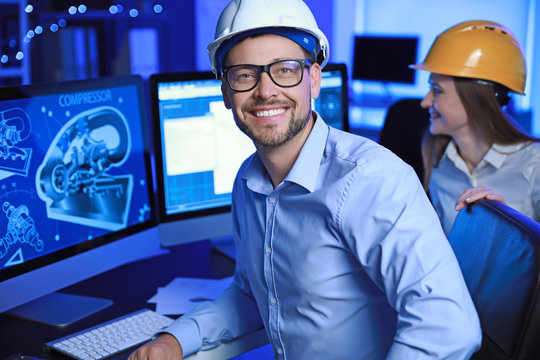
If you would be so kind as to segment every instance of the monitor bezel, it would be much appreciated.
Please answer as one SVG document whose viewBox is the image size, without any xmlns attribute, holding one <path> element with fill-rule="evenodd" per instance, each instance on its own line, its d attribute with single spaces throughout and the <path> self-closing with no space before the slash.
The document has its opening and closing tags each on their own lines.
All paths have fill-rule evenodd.
<svg viewBox="0 0 540 360">
<path fill-rule="evenodd" d="M 420 41 L 419 36 L 407 35 L 388 35 L 366 34 L 359 34 L 354 36 L 353 43 L 352 71 L 351 78 L 354 80 L 380 82 L 386 84 L 395 84 L 414 85 L 416 82 L 416 71 L 407 67 L 411 64 L 416 63 L 418 56 L 418 52 Z M 373 55 L 369 52 L 380 54 L 378 56 L 386 55 L 395 61 L 391 68 L 400 68 L 409 76 L 391 77 L 387 74 L 383 76 L 379 76 L 382 72 L 380 71 L 373 75 L 366 76 L 366 71 L 360 68 L 364 62 L 359 60 L 367 58 Z M 390 43 L 399 43 L 407 47 L 409 51 L 414 52 L 414 55 L 411 54 L 412 58 L 407 58 L 401 61 L 397 55 L 389 56 L 389 50 L 384 50 Z M 367 49 L 361 49 L 359 43 L 366 40 L 371 46 Z M 369 61 L 372 63 L 375 61 Z"/>
<path fill-rule="evenodd" d="M 230 212 L 232 207 L 229 205 L 189 211 L 167 214 L 165 200 L 163 155 L 162 146 L 162 139 L 161 120 L 159 110 L 158 84 L 165 82 L 172 83 L 182 81 L 211 80 L 217 80 L 215 75 L 210 71 L 186 71 L 184 72 L 173 72 L 152 74 L 148 79 L 151 114 L 151 121 L 154 141 L 153 142 L 153 161 L 155 168 L 155 187 L 157 199 L 157 214 L 159 223 L 169 222 L 202 217 Z"/>
<path fill-rule="evenodd" d="M 143 79 L 138 75 L 129 75 L 125 76 L 114 76 L 54 83 L 40 83 L 0 87 L 0 101 L 35 97 L 67 92 L 88 91 L 105 88 L 129 86 L 135 85 L 139 99 L 139 112 L 141 116 L 141 131 L 143 139 L 143 156 L 145 161 L 146 177 L 149 204 L 151 209 L 149 218 L 143 222 L 131 225 L 125 228 L 107 233 L 97 237 L 21 263 L 0 269 L 0 283 L 36 270 L 43 267 L 78 255 L 125 238 L 151 228 L 157 226 L 156 203 L 153 191 L 154 185 L 151 163 L 151 150 L 148 135 L 148 126 Z"/>
</svg>

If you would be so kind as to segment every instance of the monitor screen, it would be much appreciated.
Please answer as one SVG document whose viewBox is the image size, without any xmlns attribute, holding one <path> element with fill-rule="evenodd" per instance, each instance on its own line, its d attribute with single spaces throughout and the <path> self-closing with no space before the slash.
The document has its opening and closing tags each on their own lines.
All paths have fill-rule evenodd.
<svg viewBox="0 0 540 360">
<path fill-rule="evenodd" d="M 408 67 L 411 64 L 416 63 L 418 43 L 418 37 L 384 36 L 373 36 L 361 35 L 354 38 L 354 50 L 352 78 L 357 80 L 376 81 L 386 83 L 392 83 L 415 84 L 415 70 Z"/>
<path fill-rule="evenodd" d="M 158 236 L 141 238 L 141 232 L 150 231 L 156 224 L 149 146 L 146 137 L 148 126 L 144 103 L 142 79 L 138 76 L 129 76 L 50 84 L 40 84 L 0 88 L 0 203 L 3 214 L 0 218 L 0 286 L 0 312 L 8 309 L 129 261 L 146 256 L 159 249 Z"/>
<path fill-rule="evenodd" d="M 149 78 L 150 98 L 155 145 L 156 182 L 161 244 L 167 246 L 184 242 L 231 236 L 230 206 L 233 182 L 241 163 L 256 150 L 252 141 L 237 128 L 231 111 L 226 108 L 222 100 L 221 83 L 211 72 L 156 73 Z M 344 64 L 329 64 L 323 71 L 321 93 L 313 105 L 328 124 L 348 131 L 348 100 L 346 68 Z"/>
</svg>

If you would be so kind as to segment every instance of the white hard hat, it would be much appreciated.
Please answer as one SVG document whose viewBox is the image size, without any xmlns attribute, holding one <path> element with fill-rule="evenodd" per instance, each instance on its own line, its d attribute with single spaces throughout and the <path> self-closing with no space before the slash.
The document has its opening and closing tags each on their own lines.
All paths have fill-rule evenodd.
<svg viewBox="0 0 540 360">
<path fill-rule="evenodd" d="M 221 14 L 216 27 L 215 40 L 208 45 L 208 49 L 212 70 L 217 76 L 221 72 L 222 60 L 227 51 L 237 42 L 251 35 L 265 33 L 273 33 L 287 37 L 296 42 L 307 50 L 314 53 L 315 60 L 323 67 L 329 60 L 329 44 L 327 38 L 318 27 L 315 18 L 303 0 L 232 0 L 225 8 Z M 225 43 L 226 51 L 219 48 Z M 299 38 L 299 34 L 308 35 Z M 227 40 L 234 38 L 231 42 Z"/>
</svg>

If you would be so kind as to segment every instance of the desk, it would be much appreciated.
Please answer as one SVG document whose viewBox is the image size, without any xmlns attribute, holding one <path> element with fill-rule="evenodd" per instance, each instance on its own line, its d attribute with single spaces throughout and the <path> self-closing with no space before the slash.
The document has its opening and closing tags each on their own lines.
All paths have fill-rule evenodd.
<svg viewBox="0 0 540 360">
<path fill-rule="evenodd" d="M 64 360 L 69 358 L 55 352 L 48 352 L 42 348 L 44 343 L 96 325 L 145 307 L 154 309 L 153 305 L 146 302 L 156 293 L 157 287 L 164 286 L 178 276 L 190 277 L 221 278 L 232 275 L 234 271 L 234 261 L 214 250 L 208 240 L 172 246 L 169 253 L 127 264 L 63 289 L 61 292 L 113 299 L 113 305 L 90 316 L 65 327 L 54 327 L 15 318 L 0 313 L 0 359 L 4 359 L 6 356 L 20 352 L 46 359 Z M 264 331 L 260 330 L 243 338 L 221 346 L 213 350 L 195 354 L 187 359 L 192 360 L 217 359 L 216 355 L 227 357 L 262 345 L 267 342 Z M 113 358 L 118 360 L 126 358 L 130 351 Z"/>
</svg>

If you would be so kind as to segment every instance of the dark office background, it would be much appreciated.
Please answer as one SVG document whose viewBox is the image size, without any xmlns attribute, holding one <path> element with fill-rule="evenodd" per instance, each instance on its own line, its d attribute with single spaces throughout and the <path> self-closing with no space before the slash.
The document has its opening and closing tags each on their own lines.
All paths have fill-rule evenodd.
<svg viewBox="0 0 540 360">
<path fill-rule="evenodd" d="M 137 73 L 146 78 L 153 73 L 198 70 L 207 70 L 209 65 L 205 47 L 212 38 L 217 17 L 228 0 L 127 0 L 115 2 L 104 0 L 73 1 L 61 0 L 0 0 L 0 85 L 58 81 Z M 540 37 L 536 36 L 540 15 L 540 8 L 535 0 L 515 0 L 511 5 L 505 0 L 456 0 L 452 2 L 428 2 L 421 0 L 305 0 L 331 44 L 331 62 L 346 62 L 350 74 L 353 67 L 354 36 L 358 34 L 398 36 L 415 36 L 419 38 L 418 61 L 424 57 L 436 35 L 457 22 L 478 18 L 498 21 L 511 28 L 524 47 L 527 57 L 529 72 L 527 96 L 517 96 L 513 102 L 514 110 L 531 118 L 531 132 L 540 134 L 540 114 L 535 121 L 533 105 L 540 102 L 540 80 L 540 73 L 532 71 L 540 50 Z M 352 100 L 349 115 L 352 127 L 380 128 L 389 102 L 404 97 L 422 97 L 427 90 L 427 74 L 419 71 L 414 84 L 385 84 L 375 81 L 350 81 Z M 30 12 L 20 11 L 27 5 L 33 6 Z M 117 6 L 116 13 L 111 13 L 111 6 Z M 39 25 L 42 31 L 37 33 Z"/>
</svg>

